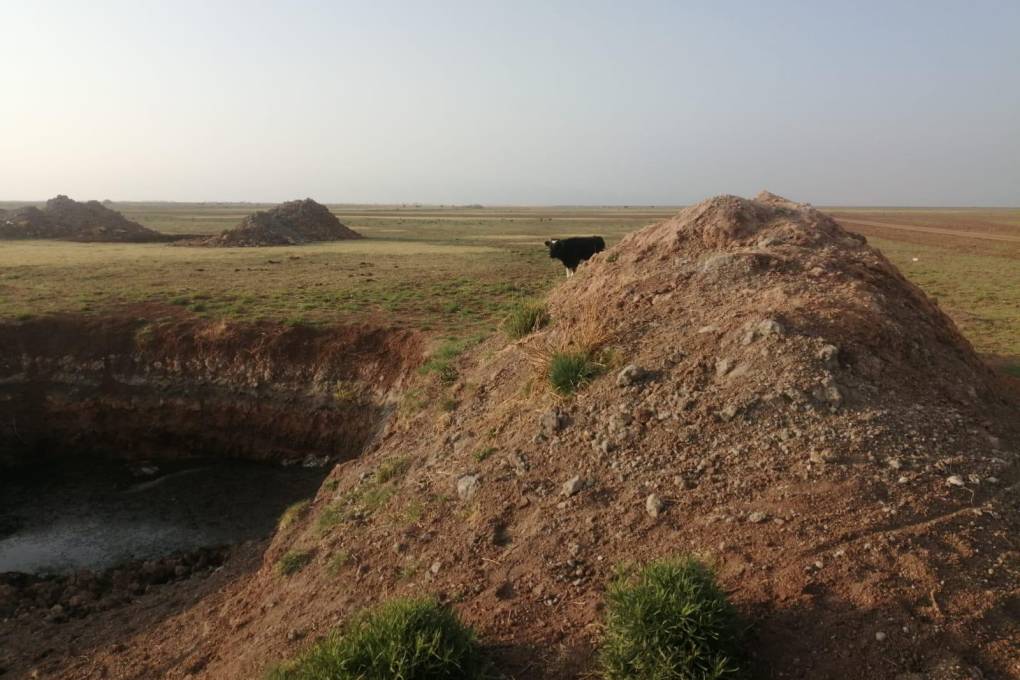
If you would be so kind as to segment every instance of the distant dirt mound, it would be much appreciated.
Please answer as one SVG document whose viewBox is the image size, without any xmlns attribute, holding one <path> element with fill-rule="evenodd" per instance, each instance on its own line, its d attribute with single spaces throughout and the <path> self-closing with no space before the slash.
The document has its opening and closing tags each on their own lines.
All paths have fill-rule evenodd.
<svg viewBox="0 0 1020 680">
<path fill-rule="evenodd" d="M 1016 642 L 1020 637 L 1020 429 L 1016 408 L 946 315 L 877 251 L 812 207 L 763 193 L 753 200 L 721 195 L 637 232 L 590 260 L 549 295 L 550 326 L 515 343 L 495 335 L 436 378 L 421 378 L 369 452 L 334 469 L 301 519 L 278 533 L 259 571 L 113 650 L 93 653 L 90 659 L 138 678 L 166 663 L 196 669 L 195 678 L 244 678 L 258 675 L 365 606 L 392 597 L 431 593 L 455 605 L 511 677 L 552 679 L 592 676 L 606 587 L 620 566 L 677 553 L 693 553 L 714 566 L 722 584 L 751 627 L 749 654 L 762 677 L 945 679 L 1020 677 Z M 567 400 L 547 390 L 544 358 L 561 351 L 590 352 L 605 365 L 602 374 Z M 301 571 L 281 579 L 276 563 L 290 553 L 308 561 Z"/>
<path fill-rule="evenodd" d="M 362 238 L 359 234 L 343 224 L 323 205 L 307 197 L 303 200 L 289 201 L 266 211 L 258 211 L 248 216 L 236 227 L 211 238 L 187 242 L 187 245 L 196 245 L 230 247 L 247 247 L 302 244 L 311 242 L 343 240 Z"/>
<path fill-rule="evenodd" d="M 146 228 L 97 201 L 79 202 L 61 195 L 47 201 L 43 209 L 30 206 L 10 211 L 0 211 L 0 239 L 52 239 L 91 242 L 153 242 L 170 240 L 164 235 Z"/>
</svg>

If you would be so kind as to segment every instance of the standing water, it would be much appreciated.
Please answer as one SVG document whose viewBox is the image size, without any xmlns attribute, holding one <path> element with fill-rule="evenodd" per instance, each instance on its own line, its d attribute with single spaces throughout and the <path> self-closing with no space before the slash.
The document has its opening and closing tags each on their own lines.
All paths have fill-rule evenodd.
<svg viewBox="0 0 1020 680">
<path fill-rule="evenodd" d="M 60 574 L 83 569 L 100 570 L 134 559 L 153 559 L 178 551 L 231 544 L 270 536 L 282 511 L 290 504 L 314 495 L 329 469 L 310 469 L 225 460 L 195 461 L 150 467 L 91 460 L 63 466 L 4 472 L 0 479 L 0 573 L 12 571 L 36 574 Z"/>
</svg>

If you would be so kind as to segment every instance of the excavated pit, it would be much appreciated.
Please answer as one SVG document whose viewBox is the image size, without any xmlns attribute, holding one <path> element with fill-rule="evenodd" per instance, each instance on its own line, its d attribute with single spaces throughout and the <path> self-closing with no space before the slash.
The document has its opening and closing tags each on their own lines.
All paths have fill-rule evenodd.
<svg viewBox="0 0 1020 680">
<path fill-rule="evenodd" d="M 181 318 L 153 322 L 131 315 L 102 318 L 54 317 L 0 325 L 0 573 L 64 574 L 82 570 L 104 570 L 133 561 L 154 560 L 270 536 L 282 511 L 293 502 L 313 496 L 332 463 L 356 457 L 369 444 L 394 407 L 402 379 L 420 362 L 422 343 L 415 333 L 364 326 L 317 328 L 266 323 L 230 323 Z"/>
</svg>

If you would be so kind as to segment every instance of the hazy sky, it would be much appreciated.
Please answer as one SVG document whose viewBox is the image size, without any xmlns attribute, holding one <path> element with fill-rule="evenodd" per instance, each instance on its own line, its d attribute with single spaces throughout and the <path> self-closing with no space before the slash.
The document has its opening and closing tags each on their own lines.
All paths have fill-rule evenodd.
<svg viewBox="0 0 1020 680">
<path fill-rule="evenodd" d="M 386 202 L 572 204 L 684 204 L 716 193 L 752 194 L 763 188 L 814 204 L 1020 205 L 1020 1 L 821 2 L 594 2 L 521 1 L 195 2 L 0 0 L 0 199 L 41 199 L 63 192 L 77 198 L 273 201 L 308 196 L 327 202 Z"/>
</svg>

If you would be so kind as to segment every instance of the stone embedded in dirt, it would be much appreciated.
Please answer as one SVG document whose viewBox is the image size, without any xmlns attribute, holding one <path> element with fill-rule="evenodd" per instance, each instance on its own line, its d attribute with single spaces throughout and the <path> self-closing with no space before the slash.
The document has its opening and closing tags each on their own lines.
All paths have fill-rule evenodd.
<svg viewBox="0 0 1020 680">
<path fill-rule="evenodd" d="M 294 245 L 316 242 L 358 239 L 362 236 L 340 222 L 327 207 L 307 197 L 303 200 L 289 201 L 265 211 L 258 211 L 244 218 L 240 224 L 215 236 L 182 242 L 182 245 L 221 247 L 248 247 Z"/>
<path fill-rule="evenodd" d="M 644 376 L 644 371 L 638 366 L 634 364 L 629 364 L 622 369 L 618 374 L 616 380 L 616 384 L 620 387 L 625 387 L 633 385 L 642 380 Z"/>
<path fill-rule="evenodd" d="M 543 437 L 550 438 L 562 429 L 565 423 L 565 419 L 558 409 L 552 409 L 542 415 L 539 422 L 540 433 Z"/>
<path fill-rule="evenodd" d="M 575 495 L 584 488 L 584 483 L 580 477 L 581 476 L 575 476 L 563 483 L 561 490 L 561 494 L 569 497 Z"/>
<path fill-rule="evenodd" d="M 950 475 L 946 480 L 947 484 L 953 486 L 961 487 L 965 486 L 965 482 L 962 476 L 958 475 Z"/>
<path fill-rule="evenodd" d="M 645 504 L 646 512 L 653 518 L 658 518 L 665 508 L 665 503 L 660 497 L 653 493 L 647 496 Z"/>
<path fill-rule="evenodd" d="M 31 206 L 9 211 L 0 211 L 0 239 L 51 239 L 88 242 L 155 242 L 168 241 L 172 238 L 149 229 L 127 218 L 97 201 L 78 202 L 62 194 L 47 201 L 43 209 Z"/>
<path fill-rule="evenodd" d="M 474 496 L 478 489 L 480 482 L 478 475 L 464 475 L 457 480 L 457 492 L 459 497 L 463 500 L 468 500 Z"/>
<path fill-rule="evenodd" d="M 752 511 L 747 517 L 747 521 L 753 523 L 760 523 L 765 522 L 768 518 L 767 513 L 760 511 Z"/>
</svg>

